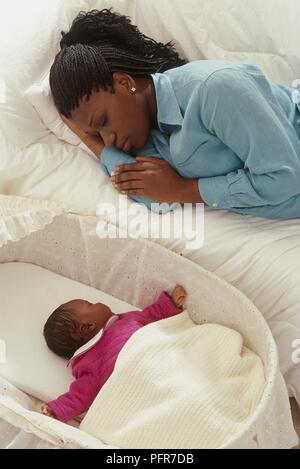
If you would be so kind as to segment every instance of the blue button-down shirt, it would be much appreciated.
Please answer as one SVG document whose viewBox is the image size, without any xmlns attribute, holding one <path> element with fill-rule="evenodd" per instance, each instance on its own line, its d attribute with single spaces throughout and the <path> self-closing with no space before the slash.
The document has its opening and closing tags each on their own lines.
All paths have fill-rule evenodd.
<svg viewBox="0 0 300 469">
<path fill-rule="evenodd" d="M 155 156 L 167 160 L 183 177 L 198 179 L 199 192 L 206 205 L 216 209 L 226 209 L 235 212 L 273 218 L 291 218 L 300 216 L 300 105 L 295 102 L 295 89 L 271 83 L 253 61 L 235 63 L 227 61 L 202 60 L 191 62 L 181 67 L 152 75 L 156 93 L 158 113 L 157 117 L 159 129 L 153 129 L 148 144 L 137 154 Z"/>
</svg>

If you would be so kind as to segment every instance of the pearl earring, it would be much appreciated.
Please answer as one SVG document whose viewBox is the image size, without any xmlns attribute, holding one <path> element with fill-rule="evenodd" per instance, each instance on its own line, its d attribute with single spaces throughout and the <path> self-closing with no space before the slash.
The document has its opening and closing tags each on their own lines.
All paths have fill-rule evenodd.
<svg viewBox="0 0 300 469">
<path fill-rule="evenodd" d="M 134 94 L 135 94 L 136 90 L 136 88 L 134 87 L 132 88 L 131 89 L 131 93 Z"/>
</svg>

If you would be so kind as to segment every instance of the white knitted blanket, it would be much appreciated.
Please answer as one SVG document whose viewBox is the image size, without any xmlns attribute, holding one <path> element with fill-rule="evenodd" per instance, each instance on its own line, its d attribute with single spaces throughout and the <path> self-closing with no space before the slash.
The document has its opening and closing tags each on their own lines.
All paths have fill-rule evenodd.
<svg viewBox="0 0 300 469">
<path fill-rule="evenodd" d="M 263 363 L 257 355 L 243 346 L 243 337 L 235 331 L 216 324 L 195 325 L 186 312 L 179 315 L 151 324 L 137 331 L 125 345 L 119 356 L 113 373 L 98 395 L 82 423 L 80 428 L 109 444 L 124 448 L 218 448 L 223 446 L 241 427 L 252 414 L 259 402 L 263 392 L 265 383 Z"/>
</svg>

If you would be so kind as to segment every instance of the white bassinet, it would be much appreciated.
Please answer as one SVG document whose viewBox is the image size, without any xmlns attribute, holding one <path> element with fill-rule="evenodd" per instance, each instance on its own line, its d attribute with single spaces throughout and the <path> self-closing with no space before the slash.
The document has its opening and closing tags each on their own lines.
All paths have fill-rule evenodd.
<svg viewBox="0 0 300 469">
<path fill-rule="evenodd" d="M 265 366 L 266 385 L 262 399 L 255 412 L 241 431 L 232 438 L 226 448 L 290 448 L 297 445 L 298 439 L 293 427 L 287 390 L 278 366 L 277 350 L 271 333 L 262 315 L 244 295 L 221 279 L 184 258 L 154 243 L 141 239 L 100 239 L 96 233 L 98 219 L 93 217 L 83 217 L 63 213 L 60 207 L 56 204 L 12 197 L 0 197 L 1 229 L 2 234 L 0 256 L 0 263 L 13 262 L 25 262 L 34 264 L 100 290 L 142 309 L 153 301 L 159 292 L 180 282 L 187 288 L 188 294 L 187 308 L 193 320 L 198 320 L 196 312 L 201 310 L 201 321 L 215 322 L 237 330 L 245 339 L 245 344 L 260 356 Z M 0 378 L 0 447 L 18 447 L 111 448 L 81 430 L 46 417 L 37 412 L 38 407 L 36 401 Z"/>
</svg>

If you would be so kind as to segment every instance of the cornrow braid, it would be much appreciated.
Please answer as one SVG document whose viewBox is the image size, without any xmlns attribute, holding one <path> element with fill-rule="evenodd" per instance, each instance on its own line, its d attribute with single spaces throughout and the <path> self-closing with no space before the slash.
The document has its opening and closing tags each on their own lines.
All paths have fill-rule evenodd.
<svg viewBox="0 0 300 469">
<path fill-rule="evenodd" d="M 129 17 L 112 12 L 112 8 L 101 10 L 92 10 L 88 12 L 80 12 L 74 20 L 68 33 L 61 32 L 62 36 L 60 43 L 61 50 L 56 56 L 50 71 L 50 86 L 54 101 L 59 112 L 69 118 L 73 110 L 79 106 L 80 100 L 84 98 L 88 101 L 93 91 L 106 90 L 114 91 L 112 73 L 117 71 L 127 73 L 135 77 L 146 77 L 153 73 L 161 72 L 186 64 L 186 60 L 180 58 L 172 42 L 165 44 L 156 41 L 141 33 L 136 25 L 132 25 Z"/>
<path fill-rule="evenodd" d="M 45 324 L 43 333 L 48 347 L 54 353 L 63 358 L 70 359 L 78 348 L 80 348 L 84 343 L 84 339 L 76 339 L 75 335 L 78 330 L 78 325 L 72 313 L 62 307 L 58 307 L 49 317 Z"/>
</svg>

